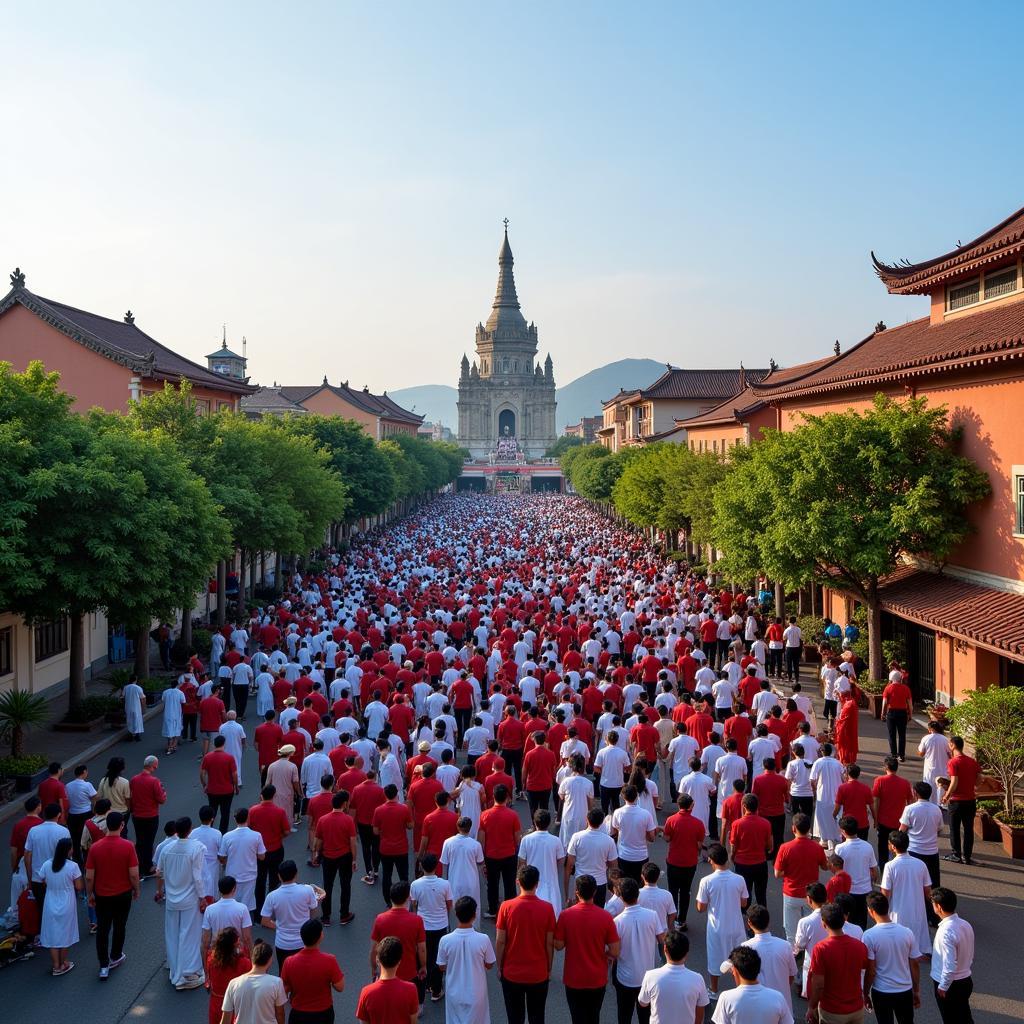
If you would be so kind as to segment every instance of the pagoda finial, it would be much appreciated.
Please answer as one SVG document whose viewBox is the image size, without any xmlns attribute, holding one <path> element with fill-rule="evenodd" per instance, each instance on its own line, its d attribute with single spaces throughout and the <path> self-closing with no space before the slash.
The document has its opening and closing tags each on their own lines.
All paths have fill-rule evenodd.
<svg viewBox="0 0 1024 1024">
<path fill-rule="evenodd" d="M 124 322 L 129 325 L 133 325 L 135 321 L 134 315 L 130 309 L 126 313 L 124 317 Z"/>
<path fill-rule="evenodd" d="M 505 228 L 505 234 L 507 235 L 509 220 L 506 216 L 503 220 L 504 230 Z"/>
<path fill-rule="evenodd" d="M 840 356 L 841 348 L 840 343 L 838 339 L 836 339 L 834 345 L 834 353 L 836 356 Z"/>
<path fill-rule="evenodd" d="M 769 364 L 770 372 L 774 372 L 778 368 L 778 364 L 774 358 L 770 358 Z"/>
<path fill-rule="evenodd" d="M 25 288 L 25 274 L 21 271 L 20 267 L 16 267 L 10 275 L 10 282 L 13 288 Z"/>
<path fill-rule="evenodd" d="M 880 320 L 875 324 L 875 333 L 879 333 L 887 329 L 887 326 L 884 321 Z"/>
</svg>

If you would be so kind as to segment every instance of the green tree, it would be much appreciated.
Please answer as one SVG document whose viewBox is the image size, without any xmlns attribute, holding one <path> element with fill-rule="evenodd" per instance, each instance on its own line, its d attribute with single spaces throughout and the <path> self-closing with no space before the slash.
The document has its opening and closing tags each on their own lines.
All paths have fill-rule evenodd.
<svg viewBox="0 0 1024 1024">
<path fill-rule="evenodd" d="M 672 456 L 666 449 L 673 446 L 654 444 L 642 448 L 627 462 L 613 488 L 612 498 L 617 511 L 635 525 L 650 528 L 662 525 L 665 516 L 664 497 L 666 466 Z"/>
<path fill-rule="evenodd" d="M 674 463 L 665 476 L 663 498 L 666 509 L 666 521 L 678 528 L 686 528 L 692 541 L 698 545 L 712 542 L 713 532 L 713 497 L 715 491 L 732 467 L 732 462 L 713 452 L 691 452 L 685 445 L 677 445 Z"/>
<path fill-rule="evenodd" d="M 950 427 L 945 406 L 929 408 L 923 398 L 899 402 L 879 394 L 870 410 L 812 416 L 791 432 L 770 431 L 735 460 L 735 465 L 714 491 L 713 531 L 716 545 L 724 551 L 723 571 L 733 579 L 748 579 L 762 572 L 793 587 L 811 581 L 853 594 L 868 608 L 870 678 L 881 678 L 883 665 L 880 626 L 879 581 L 895 568 L 901 555 L 919 556 L 941 564 L 970 531 L 966 508 L 989 493 L 988 477 L 957 449 L 958 433 Z"/>
<path fill-rule="evenodd" d="M 543 453 L 545 458 L 560 459 L 563 454 L 570 449 L 582 446 L 584 443 L 582 438 L 577 436 L 563 435 Z"/>
</svg>

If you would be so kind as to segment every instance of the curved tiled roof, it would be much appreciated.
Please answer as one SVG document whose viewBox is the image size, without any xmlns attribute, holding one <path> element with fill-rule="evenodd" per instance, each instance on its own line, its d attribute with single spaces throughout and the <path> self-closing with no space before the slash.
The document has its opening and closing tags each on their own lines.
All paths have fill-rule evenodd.
<svg viewBox="0 0 1024 1024">
<path fill-rule="evenodd" d="M 771 379 L 753 386 L 753 392 L 760 399 L 783 399 L 857 387 L 999 360 L 1024 358 L 1024 300 L 997 306 L 932 325 L 927 317 L 899 326 L 875 332 L 816 371 L 798 378 L 790 383 L 773 386 Z"/>
<path fill-rule="evenodd" d="M 876 272 L 891 293 L 912 294 L 929 291 L 942 281 L 983 267 L 994 262 L 1024 252 L 1024 207 L 1002 222 L 973 240 L 941 256 L 916 264 L 906 261 L 891 265 L 880 262 L 872 251 L 871 256 Z"/>
<path fill-rule="evenodd" d="M 770 369 L 756 369 L 741 371 L 741 369 L 693 369 L 669 367 L 653 384 L 640 390 L 637 396 L 641 399 L 726 399 L 740 391 L 743 379 L 749 382 L 761 380 L 770 373 Z"/>
<path fill-rule="evenodd" d="M 424 417 L 401 407 L 386 395 L 376 395 L 365 389 L 360 390 L 349 387 L 346 383 L 335 385 L 327 383 L 326 378 L 323 383 L 312 386 L 283 386 L 278 389 L 281 395 L 290 402 L 301 404 L 320 391 L 327 390 L 359 409 L 369 414 L 391 420 L 417 425 L 423 422 Z"/>
</svg>

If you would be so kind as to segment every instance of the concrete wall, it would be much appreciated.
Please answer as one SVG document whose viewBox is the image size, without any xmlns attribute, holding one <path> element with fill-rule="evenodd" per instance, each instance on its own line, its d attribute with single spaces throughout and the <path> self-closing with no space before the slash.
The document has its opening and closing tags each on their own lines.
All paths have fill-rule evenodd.
<svg viewBox="0 0 1024 1024">
<path fill-rule="evenodd" d="M 39 694 L 53 695 L 66 687 L 70 673 L 70 658 L 67 651 L 39 662 L 35 662 L 35 643 L 33 630 L 19 617 L 3 611 L 0 615 L 0 630 L 10 628 L 12 632 L 13 671 L 0 677 L 0 692 L 16 689 Z M 108 642 L 108 625 L 104 613 L 88 614 L 85 619 L 85 638 L 83 663 L 87 676 L 107 664 Z"/>
</svg>

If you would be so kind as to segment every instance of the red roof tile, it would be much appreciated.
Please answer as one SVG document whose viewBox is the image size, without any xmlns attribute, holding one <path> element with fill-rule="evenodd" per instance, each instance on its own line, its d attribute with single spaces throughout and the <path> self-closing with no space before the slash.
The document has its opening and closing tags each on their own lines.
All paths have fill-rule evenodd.
<svg viewBox="0 0 1024 1024">
<path fill-rule="evenodd" d="M 978 585 L 941 573 L 927 572 L 911 566 L 903 566 L 884 580 L 880 588 L 881 605 L 887 610 L 963 639 L 996 649 L 1018 660 L 1024 660 L 1024 595 L 1010 593 Z"/>
<path fill-rule="evenodd" d="M 754 369 L 743 371 L 739 369 L 689 369 L 669 367 L 654 383 L 638 392 L 640 400 L 653 399 L 724 399 L 736 394 L 741 388 L 744 372 L 746 381 L 759 381 L 769 375 L 770 369 Z"/>
</svg>

